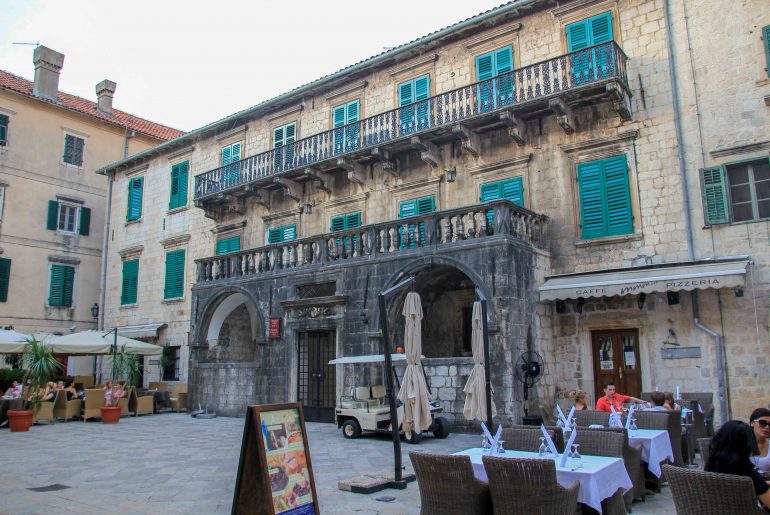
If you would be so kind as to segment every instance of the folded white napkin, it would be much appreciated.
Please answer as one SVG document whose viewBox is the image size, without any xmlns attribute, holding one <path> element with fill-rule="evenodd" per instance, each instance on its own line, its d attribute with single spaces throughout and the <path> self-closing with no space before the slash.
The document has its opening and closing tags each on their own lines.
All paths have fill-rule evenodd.
<svg viewBox="0 0 770 515">
<path fill-rule="evenodd" d="M 572 447 L 573 443 L 575 440 L 577 434 L 577 430 L 571 432 L 571 434 L 565 447 L 564 453 L 562 455 L 560 462 L 560 467 L 565 467 L 566 463 L 569 456 L 569 452 Z"/>
<path fill-rule="evenodd" d="M 550 450 L 554 457 L 558 457 L 559 454 L 553 441 L 549 434 L 544 425 L 541 424 L 541 430 L 545 438 L 547 444 Z"/>
</svg>

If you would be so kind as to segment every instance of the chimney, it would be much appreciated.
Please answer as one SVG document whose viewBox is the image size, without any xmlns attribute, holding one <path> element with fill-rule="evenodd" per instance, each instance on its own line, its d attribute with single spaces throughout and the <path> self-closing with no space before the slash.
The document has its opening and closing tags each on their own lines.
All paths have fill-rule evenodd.
<svg viewBox="0 0 770 515">
<path fill-rule="evenodd" d="M 35 68 L 35 73 L 33 94 L 49 100 L 57 101 L 57 96 L 60 71 L 63 65 L 64 55 L 48 48 L 44 46 L 39 46 L 34 50 L 33 61 Z"/>
<path fill-rule="evenodd" d="M 96 85 L 96 93 L 98 97 L 98 111 L 105 114 L 112 114 L 112 102 L 114 93 L 116 89 L 116 83 L 106 79 Z"/>
</svg>

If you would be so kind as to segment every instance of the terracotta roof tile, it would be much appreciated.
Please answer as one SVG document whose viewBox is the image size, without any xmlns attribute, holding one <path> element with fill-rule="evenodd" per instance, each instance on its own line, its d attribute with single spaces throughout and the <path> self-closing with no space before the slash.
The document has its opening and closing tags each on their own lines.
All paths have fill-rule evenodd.
<svg viewBox="0 0 770 515">
<path fill-rule="evenodd" d="M 57 103 L 32 94 L 34 82 L 5 71 L 0 70 L 0 88 L 7 89 L 37 100 L 59 106 L 100 120 L 105 122 L 136 131 L 145 135 L 166 141 L 182 136 L 185 132 L 141 118 L 119 110 L 114 109 L 110 115 L 102 113 L 97 110 L 97 103 L 84 98 L 59 91 L 57 97 Z"/>
</svg>

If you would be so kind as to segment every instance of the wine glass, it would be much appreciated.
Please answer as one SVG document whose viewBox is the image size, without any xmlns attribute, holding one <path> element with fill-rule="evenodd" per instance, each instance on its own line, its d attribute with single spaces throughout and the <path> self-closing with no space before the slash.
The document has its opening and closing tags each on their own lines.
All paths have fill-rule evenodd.
<svg viewBox="0 0 770 515">
<path fill-rule="evenodd" d="M 573 444 L 573 448 L 570 455 L 572 464 L 572 468 L 575 469 L 582 467 L 582 457 L 579 452 L 579 444 Z"/>
<path fill-rule="evenodd" d="M 538 452 L 538 455 L 542 457 L 546 455 L 548 451 L 548 449 L 545 443 L 545 439 L 544 437 L 540 437 L 540 444 Z"/>
<path fill-rule="evenodd" d="M 487 435 L 482 435 L 482 450 L 484 451 L 488 451 L 490 448 L 490 443 L 486 436 Z"/>
</svg>

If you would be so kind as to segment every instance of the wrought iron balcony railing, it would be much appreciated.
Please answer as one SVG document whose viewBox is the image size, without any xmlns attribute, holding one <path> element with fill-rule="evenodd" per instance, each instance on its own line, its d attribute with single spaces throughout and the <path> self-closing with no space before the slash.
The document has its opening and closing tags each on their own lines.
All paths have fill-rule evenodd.
<svg viewBox="0 0 770 515">
<path fill-rule="evenodd" d="M 488 238 L 497 235 L 508 235 L 541 249 L 546 245 L 546 217 L 523 208 L 507 200 L 497 200 L 487 203 L 437 212 L 325 234 L 197 260 L 197 283 L 204 283 L 242 277 L 251 277 L 282 270 L 294 270 L 308 266 L 344 261 L 369 260 L 428 247 L 440 247 L 472 239 Z"/>
<path fill-rule="evenodd" d="M 251 156 L 237 162 L 195 176 L 195 200 L 243 185 L 296 169 L 300 169 L 362 150 L 409 138 L 442 126 L 448 126 L 503 110 L 556 97 L 566 92 L 572 92 L 612 80 L 618 81 L 628 88 L 626 64 L 627 59 L 621 48 L 613 41 L 594 46 L 524 67 L 488 80 L 475 83 L 336 128 L 307 137 L 290 144 Z"/>
</svg>

